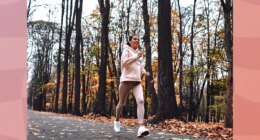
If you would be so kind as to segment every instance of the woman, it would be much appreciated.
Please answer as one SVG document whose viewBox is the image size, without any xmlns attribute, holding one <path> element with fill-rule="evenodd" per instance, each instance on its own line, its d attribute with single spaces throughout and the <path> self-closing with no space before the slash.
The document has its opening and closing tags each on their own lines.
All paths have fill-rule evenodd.
<svg viewBox="0 0 260 140">
<path fill-rule="evenodd" d="M 124 48 L 121 59 L 121 71 L 122 73 L 120 78 L 119 93 L 119 102 L 116 108 L 116 119 L 114 122 L 114 128 L 115 132 L 120 132 L 120 123 L 119 121 L 120 115 L 124 106 L 126 102 L 128 93 L 132 90 L 137 104 L 137 115 L 139 127 L 137 137 L 139 138 L 145 136 L 149 134 L 149 130 L 148 129 L 144 127 L 143 122 L 144 124 L 144 104 L 143 91 L 141 83 L 141 79 L 142 75 L 149 76 L 149 73 L 145 71 L 145 70 L 142 65 L 142 60 L 143 52 L 142 52 L 138 50 L 139 42 L 139 38 L 136 36 L 130 36 L 129 41 L 125 47 L 124 45 Z"/>
</svg>

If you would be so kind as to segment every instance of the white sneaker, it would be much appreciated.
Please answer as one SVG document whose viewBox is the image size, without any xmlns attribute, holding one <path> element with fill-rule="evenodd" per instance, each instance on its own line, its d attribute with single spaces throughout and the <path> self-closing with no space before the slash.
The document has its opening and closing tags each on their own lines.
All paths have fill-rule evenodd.
<svg viewBox="0 0 260 140">
<path fill-rule="evenodd" d="M 114 123 L 114 131 L 116 132 L 120 132 L 120 122 L 115 120 Z"/>
<path fill-rule="evenodd" d="M 144 126 L 140 126 L 138 130 L 138 132 L 137 137 L 140 138 L 141 138 L 149 134 L 149 129 L 145 128 Z"/>
</svg>

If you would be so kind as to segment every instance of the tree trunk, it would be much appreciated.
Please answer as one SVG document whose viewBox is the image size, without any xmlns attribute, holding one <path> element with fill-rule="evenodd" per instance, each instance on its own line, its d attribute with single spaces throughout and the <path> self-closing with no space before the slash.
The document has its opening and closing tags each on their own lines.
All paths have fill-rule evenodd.
<svg viewBox="0 0 260 140">
<path fill-rule="evenodd" d="M 142 8 L 143 12 L 143 17 L 145 32 L 144 37 L 143 37 L 146 50 L 146 69 L 150 74 L 150 76 L 146 78 L 146 88 L 147 94 L 151 96 L 151 107 L 152 105 L 151 111 L 151 115 L 153 115 L 157 114 L 158 104 L 158 98 L 156 94 L 155 87 L 154 89 L 153 75 L 151 61 L 151 46 L 150 35 L 150 31 L 149 16 L 147 6 L 147 0 L 143 0 L 143 4 Z"/>
<path fill-rule="evenodd" d="M 171 9 L 170 0 L 158 0 L 158 97 L 159 101 L 158 108 L 158 112 L 155 119 L 151 122 L 156 123 L 158 123 L 158 121 L 169 118 L 176 117 L 178 116 L 178 111 L 177 107 L 175 94 L 173 82 L 173 75 L 172 54 L 172 49 L 171 44 L 172 46 L 171 24 Z"/>
<path fill-rule="evenodd" d="M 123 33 L 124 27 L 123 29 L 124 22 L 123 24 L 124 13 L 123 15 L 124 11 L 124 0 L 122 2 L 122 10 L 120 12 L 120 19 L 119 23 L 120 21 L 120 27 L 119 25 L 121 32 L 120 30 L 119 42 L 119 46 L 118 53 L 119 57 L 118 64 L 118 81 L 120 81 L 119 78 L 120 80 L 121 72 L 121 64 L 120 66 L 122 51 L 122 45 L 123 47 L 122 43 L 124 35 Z M 117 87 L 119 87 L 119 82 L 118 85 Z"/>
<path fill-rule="evenodd" d="M 183 39 L 182 19 L 182 15 L 180 5 L 180 0 L 178 0 L 179 17 L 180 22 L 178 23 L 180 23 L 180 27 L 179 42 L 179 48 L 180 58 L 179 71 L 180 69 L 179 73 L 180 71 L 179 80 L 179 87 L 180 103 L 179 107 L 180 113 L 181 115 L 183 111 L 182 107 L 183 109 L 183 94 L 182 90 L 183 82 L 183 51 L 182 46 L 183 42 L 182 37 Z"/>
<path fill-rule="evenodd" d="M 113 80 L 115 78 L 117 81 L 117 77 L 116 73 L 117 74 L 115 65 L 112 51 L 111 47 L 109 45 L 109 47 L 110 59 L 108 59 L 108 67 L 111 80 L 110 85 L 110 101 L 109 112 L 110 116 L 112 115 L 113 101 L 116 107 L 117 105 L 117 101 L 115 91 L 115 86 L 114 86 L 115 84 Z M 112 68 L 109 66 L 111 65 L 110 62 L 112 63 Z M 112 73 L 112 69 L 113 67 L 113 71 Z"/>
<path fill-rule="evenodd" d="M 203 82 L 202 87 L 200 91 L 200 93 L 198 97 L 198 100 L 197 107 L 195 108 L 199 109 L 200 104 L 203 98 L 204 89 L 207 79 L 207 75 L 206 75 Z"/>
<path fill-rule="evenodd" d="M 68 58 L 70 54 L 70 45 L 71 45 L 70 41 L 72 33 L 74 21 L 75 16 L 73 14 L 72 22 L 71 20 L 67 21 L 69 22 L 68 29 L 67 27 L 68 31 L 66 33 L 65 50 L 64 58 L 63 71 L 63 80 L 62 97 L 62 108 L 61 113 L 67 113 L 67 87 L 68 81 L 67 83 L 68 79 Z M 71 1 L 71 6 L 70 11 L 72 11 L 72 0 Z M 72 15 L 71 13 L 70 16 L 70 20 L 72 16 Z M 66 13 L 67 15 L 69 11 L 66 11 Z"/>
<path fill-rule="evenodd" d="M 33 0 L 28 0 L 27 13 L 27 21 L 29 17 L 30 16 L 31 8 L 31 1 Z"/>
<path fill-rule="evenodd" d="M 110 9 L 110 4 L 109 0 L 105 0 L 105 6 L 103 0 L 99 0 L 100 11 L 102 19 L 102 24 L 101 31 L 102 35 L 101 40 L 101 63 L 99 71 L 99 83 L 97 99 L 98 107 L 97 113 L 102 115 L 106 115 L 106 108 L 105 110 L 106 102 L 106 69 L 107 63 L 108 53 L 107 49 L 109 45 L 108 34 L 109 15 Z"/>
<path fill-rule="evenodd" d="M 73 95 L 74 87 L 74 70 L 72 69 L 71 73 L 70 71 L 68 76 L 69 78 L 69 82 L 68 80 L 69 86 L 68 90 L 69 88 L 69 92 L 68 103 L 69 101 L 68 106 L 68 113 L 72 113 L 73 111 L 73 102 L 72 104 L 73 100 L 73 97 L 74 93 Z M 70 65 L 74 65 L 74 64 L 73 60 L 71 63 L 73 63 Z"/>
<path fill-rule="evenodd" d="M 224 0 L 220 0 L 224 11 L 224 19 L 225 35 L 224 39 L 225 49 L 229 64 L 228 71 L 228 75 L 226 85 L 227 88 L 225 96 L 225 127 L 233 128 L 233 66 L 233 49 L 232 26 L 232 21 L 233 21 L 231 17 L 232 17 L 232 0 L 226 0 L 224 4 Z"/>
<path fill-rule="evenodd" d="M 196 9 L 196 1 L 198 0 L 194 0 L 193 11 L 193 18 L 191 28 L 190 46 L 191 50 L 190 67 L 190 70 L 189 74 L 190 80 L 189 84 L 190 88 L 189 107 L 189 114 L 188 119 L 189 121 L 193 121 L 196 119 L 194 118 L 196 106 L 193 101 L 195 96 L 194 95 L 193 83 L 194 79 L 194 48 L 193 44 L 194 32 L 195 14 L 196 15 L 195 13 Z"/>
<path fill-rule="evenodd" d="M 126 36 L 126 41 L 128 41 L 129 35 L 129 28 L 130 20 L 129 22 L 130 18 L 130 13 L 132 5 L 132 0 L 128 0 L 127 14 L 127 15 L 126 19 L 127 17 L 126 25 L 126 34 L 125 32 Z"/>
<path fill-rule="evenodd" d="M 42 111 L 46 111 L 46 93 L 47 95 L 45 88 L 43 91 L 43 96 L 42 107 Z"/>
<path fill-rule="evenodd" d="M 80 53 L 81 35 L 81 24 L 82 6 L 82 0 L 77 0 L 75 1 L 75 5 L 76 11 L 75 9 L 76 19 L 76 36 L 75 43 L 76 41 L 75 48 L 75 81 L 75 91 L 74 110 L 74 114 L 78 116 L 80 115 Z"/>
<path fill-rule="evenodd" d="M 210 33 L 209 16 L 209 11 L 210 13 L 209 6 L 209 2 L 208 0 L 206 5 L 206 1 L 204 1 L 205 3 L 205 9 L 207 24 L 207 72 L 206 76 L 207 82 L 207 94 L 206 96 L 207 100 L 206 113 L 205 122 L 209 123 L 209 113 L 210 99 L 212 99 L 211 90 L 211 80 L 210 71 L 211 67 L 210 56 Z"/>
<path fill-rule="evenodd" d="M 55 103 L 54 112 L 58 112 L 58 105 L 60 90 L 60 82 L 61 66 L 61 48 L 62 50 L 61 46 L 62 40 L 63 24 L 64 11 L 65 1 L 66 0 L 62 0 L 62 7 L 61 20 L 61 24 L 59 36 L 59 46 L 58 53 L 57 62 L 58 60 L 57 65 L 57 77 L 56 81 L 55 96 Z"/>
<path fill-rule="evenodd" d="M 112 46 L 108 46 L 108 50 L 111 58 L 112 68 L 113 71 L 110 72 L 113 72 L 111 79 L 112 77 L 116 79 L 117 88 L 119 85 L 119 78 L 117 74 L 117 72 L 116 65 L 114 59 L 115 61 L 114 57 L 111 47 Z M 108 66 L 110 66 L 109 63 Z"/>
<path fill-rule="evenodd" d="M 83 70 L 82 79 L 82 99 L 81 103 L 82 107 L 82 114 L 86 114 L 86 92 L 87 88 L 86 85 L 86 81 L 85 66 L 84 54 L 83 43 L 82 33 L 80 30 L 81 49 L 81 53 L 82 65 L 81 63 L 82 67 L 82 72 Z"/>
</svg>

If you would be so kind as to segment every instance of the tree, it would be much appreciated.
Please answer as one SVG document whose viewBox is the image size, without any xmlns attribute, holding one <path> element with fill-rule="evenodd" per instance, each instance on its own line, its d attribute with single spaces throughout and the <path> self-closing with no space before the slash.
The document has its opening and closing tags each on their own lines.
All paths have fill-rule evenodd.
<svg viewBox="0 0 260 140">
<path fill-rule="evenodd" d="M 180 102 L 179 108 L 180 110 L 180 114 L 182 113 L 183 101 L 183 94 L 182 90 L 183 86 L 183 47 L 182 49 L 183 41 L 183 32 L 182 25 L 183 27 L 182 23 L 183 25 L 182 20 L 182 16 L 180 4 L 180 0 L 176 1 L 178 2 L 179 16 L 179 20 L 180 20 L 179 24 L 180 28 L 179 39 L 179 51 L 180 57 L 179 72 L 179 86 Z"/>
<path fill-rule="evenodd" d="M 36 0 L 31 1 L 33 0 L 28 0 L 27 5 L 27 20 L 28 20 L 32 17 L 34 13 L 37 9 L 39 7 L 44 6 L 48 6 L 46 4 L 40 5 L 36 5 L 35 2 L 36 4 Z"/>
<path fill-rule="evenodd" d="M 85 71 L 85 64 L 84 55 L 84 51 L 83 47 L 84 47 L 83 43 L 83 39 L 81 30 L 80 31 L 81 48 L 81 55 L 82 59 L 81 57 L 82 65 L 81 63 L 82 67 L 82 73 L 83 71 L 82 78 L 82 103 L 81 101 L 82 105 L 82 114 L 86 114 L 86 88 L 87 90 L 86 83 L 86 75 L 84 71 Z"/>
<path fill-rule="evenodd" d="M 191 51 L 190 64 L 190 69 L 189 74 L 190 80 L 189 84 L 190 88 L 189 107 L 189 119 L 190 121 L 194 121 L 195 109 L 194 97 L 195 97 L 194 95 L 194 93 L 195 95 L 193 86 L 194 76 L 194 51 L 193 40 L 195 35 L 194 34 L 194 26 L 196 13 L 195 15 L 196 8 L 195 10 L 196 6 L 196 1 L 198 0 L 194 0 L 193 11 L 193 18 L 191 27 L 190 44 Z"/>
<path fill-rule="evenodd" d="M 28 0 L 27 11 L 27 21 L 28 19 L 32 13 L 31 12 L 31 4 L 32 0 Z"/>
<path fill-rule="evenodd" d="M 69 6 L 68 4 L 69 0 L 67 0 L 66 21 L 66 32 L 65 49 L 64 59 L 63 70 L 63 80 L 62 97 L 62 107 L 61 112 L 63 113 L 67 113 L 67 93 L 68 71 L 68 61 L 70 53 L 70 49 L 71 41 L 70 43 L 73 27 L 75 15 L 74 13 L 72 17 L 72 9 L 73 3 L 72 5 L 73 0 L 71 0 L 70 7 L 70 15 L 69 15 L 68 6 Z M 68 15 L 69 17 L 69 19 L 68 20 Z M 67 23 L 68 21 L 68 25 Z"/>
<path fill-rule="evenodd" d="M 29 97 L 31 97 L 32 101 L 33 109 L 35 109 L 41 111 L 45 111 L 46 99 L 46 90 L 47 89 L 43 88 L 50 80 L 51 79 L 52 65 L 53 55 L 52 57 L 54 43 L 57 43 L 57 24 L 52 22 L 46 21 L 34 21 L 28 23 L 28 40 L 32 42 L 34 49 L 30 51 L 33 51 L 32 61 L 33 65 L 33 71 L 32 78 L 30 82 L 30 90 L 29 88 L 30 93 Z"/>
<path fill-rule="evenodd" d="M 175 94 L 173 82 L 173 75 L 172 54 L 172 48 L 171 21 L 171 7 L 170 0 L 158 0 L 158 97 L 159 101 L 158 108 L 158 112 L 155 119 L 154 118 L 153 122 L 156 123 L 161 120 L 178 116 L 178 111 Z"/>
<path fill-rule="evenodd" d="M 125 2 L 128 2 L 127 10 L 127 14 L 126 21 L 127 19 L 126 24 L 126 30 L 125 32 L 126 38 L 127 41 L 129 37 L 129 30 L 130 16 L 131 9 L 133 4 L 134 0 L 129 0 Z"/>
<path fill-rule="evenodd" d="M 109 14 L 110 10 L 110 4 L 109 0 L 105 0 L 105 5 L 103 0 L 99 0 L 100 11 L 102 20 L 101 34 L 101 62 L 99 72 L 99 83 L 97 99 L 98 109 L 97 113 L 104 115 L 106 114 L 106 108 L 105 110 L 106 104 L 106 70 L 108 54 L 108 48 L 109 44 L 108 35 Z"/>
<path fill-rule="evenodd" d="M 225 127 L 229 127 L 232 128 L 233 126 L 233 67 L 232 69 L 233 63 L 233 51 L 232 26 L 232 0 L 226 0 L 224 3 L 224 0 L 220 0 L 222 6 L 224 11 L 224 21 L 225 33 L 224 42 L 225 50 L 228 60 L 229 64 L 228 69 L 228 76 L 226 86 L 227 86 L 227 90 L 225 96 Z"/>
<path fill-rule="evenodd" d="M 81 35 L 81 20 L 82 10 L 83 0 L 77 0 L 75 1 L 75 5 L 76 11 L 75 9 L 76 19 L 76 36 L 75 43 L 76 41 L 75 48 L 75 81 L 75 99 L 74 104 L 75 102 L 74 109 L 74 114 L 76 115 L 80 115 L 80 82 L 80 53 Z"/>
<path fill-rule="evenodd" d="M 206 4 L 206 1 L 204 1 L 205 5 L 205 11 L 207 23 L 206 22 L 207 28 L 207 70 L 206 77 L 205 77 L 207 81 L 207 91 L 206 100 L 207 98 L 206 113 L 205 122 L 209 122 L 209 111 L 211 92 L 211 82 L 210 78 L 211 80 L 210 71 L 211 66 L 210 57 L 210 31 L 209 16 L 210 12 L 209 7 L 210 9 L 209 5 L 209 1 L 208 0 Z"/>
<path fill-rule="evenodd" d="M 158 104 L 158 100 L 154 86 L 153 77 L 153 75 L 151 63 L 151 46 L 150 35 L 150 31 L 149 16 L 147 6 L 147 0 L 143 0 L 143 4 L 142 8 L 143 12 L 143 17 L 145 32 L 144 37 L 143 37 L 145 45 L 146 51 L 146 69 L 150 74 L 151 75 L 147 78 L 146 79 L 146 92 L 147 90 L 149 95 L 150 94 L 152 98 L 151 97 L 152 110 L 151 114 L 154 115 L 157 113 Z"/>
<path fill-rule="evenodd" d="M 122 48 L 122 43 L 124 35 L 123 32 L 124 27 L 123 29 L 124 22 L 123 24 L 124 12 L 124 0 L 122 2 L 122 8 L 119 12 L 120 19 L 119 22 L 120 33 L 119 38 L 119 46 L 118 53 L 119 57 L 118 62 L 121 62 Z M 118 80 L 119 82 L 119 78 L 121 75 L 121 65 L 118 65 Z"/>
<path fill-rule="evenodd" d="M 57 65 L 57 77 L 56 82 L 55 97 L 55 103 L 54 112 L 58 112 L 58 102 L 59 98 L 60 86 L 60 81 L 61 65 L 61 51 L 62 47 L 61 49 L 62 40 L 63 24 L 64 11 L 65 1 L 66 0 L 62 0 L 62 6 L 61 4 L 62 9 L 61 16 L 61 23 L 59 35 L 59 46 L 58 50 Z"/>
<path fill-rule="evenodd" d="M 111 55 L 108 55 L 110 59 L 108 59 L 108 66 L 110 78 L 110 92 L 111 90 L 110 98 L 109 113 L 111 117 L 112 108 L 113 106 L 113 100 L 116 107 L 117 103 L 117 101 L 115 93 L 115 86 L 114 79 L 117 80 L 117 74 L 115 65 L 114 58 L 112 52 L 111 46 L 109 46 L 108 51 L 109 49 L 109 54 Z M 110 65 L 112 65 L 112 69 L 111 67 Z M 112 70 L 113 68 L 113 72 Z M 111 63 L 113 64 L 110 64 Z"/>
</svg>

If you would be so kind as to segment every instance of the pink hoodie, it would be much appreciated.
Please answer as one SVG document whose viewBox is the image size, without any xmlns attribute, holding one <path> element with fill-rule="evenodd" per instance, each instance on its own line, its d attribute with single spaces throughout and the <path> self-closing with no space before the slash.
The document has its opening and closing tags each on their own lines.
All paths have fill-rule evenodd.
<svg viewBox="0 0 260 140">
<path fill-rule="evenodd" d="M 130 47 L 127 45 L 125 45 L 124 48 L 121 59 L 121 71 L 122 73 L 120 78 L 120 82 L 127 81 L 140 81 L 141 83 L 141 76 L 146 72 L 144 68 L 142 63 L 143 59 L 141 56 L 138 60 L 138 54 L 139 50 L 137 49 L 135 50 Z"/>
</svg>

